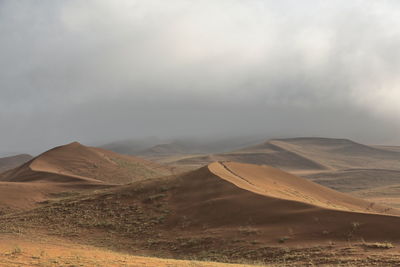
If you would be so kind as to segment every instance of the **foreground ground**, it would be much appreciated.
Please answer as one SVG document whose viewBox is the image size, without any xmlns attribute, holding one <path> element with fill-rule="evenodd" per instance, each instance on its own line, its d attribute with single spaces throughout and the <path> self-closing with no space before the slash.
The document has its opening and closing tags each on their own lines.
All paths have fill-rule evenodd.
<svg viewBox="0 0 400 267">
<path fill-rule="evenodd" d="M 15 236 L 4 235 L 0 237 L 0 267 L 29 266 L 47 267 L 58 266 L 70 267 L 87 266 L 105 266 L 110 267 L 117 266 L 148 267 L 152 266 L 163 267 L 240 267 L 251 266 L 246 264 L 228 264 L 203 261 L 175 260 L 136 256 L 115 252 L 97 248 L 91 246 L 79 245 L 63 240 L 58 240 L 49 238 L 38 240 L 29 239 Z"/>
<path fill-rule="evenodd" d="M 49 267 L 62 266 L 66 267 L 91 266 L 102 267 L 100 266 L 153 267 L 216 267 L 277 266 L 398 266 L 400 259 L 399 249 L 390 247 L 388 243 L 358 243 L 334 244 L 327 246 L 318 246 L 306 248 L 297 248 L 281 247 L 281 251 L 287 252 L 279 256 L 283 258 L 279 262 L 266 264 L 257 262 L 235 264 L 221 263 L 210 261 L 181 260 L 165 259 L 142 256 L 133 256 L 125 253 L 117 252 L 96 247 L 74 243 L 67 240 L 41 236 L 27 238 L 27 237 L 12 235 L 0 235 L 0 267 L 28 266 Z M 279 254 L 277 248 L 269 248 L 275 251 L 277 257 Z"/>
</svg>

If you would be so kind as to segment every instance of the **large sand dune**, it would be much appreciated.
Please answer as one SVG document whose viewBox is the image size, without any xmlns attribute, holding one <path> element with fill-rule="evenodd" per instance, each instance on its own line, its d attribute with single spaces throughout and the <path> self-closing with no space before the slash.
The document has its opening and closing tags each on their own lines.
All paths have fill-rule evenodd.
<svg viewBox="0 0 400 267">
<path fill-rule="evenodd" d="M 4 173 L 0 177 L 4 181 L 12 181 L 19 182 L 30 181 L 75 182 L 79 181 L 87 183 L 102 183 L 121 184 L 128 183 L 142 179 L 151 178 L 171 174 L 171 169 L 155 163 L 135 157 L 119 154 L 99 148 L 87 147 L 75 142 L 70 144 L 54 148 L 44 153 L 25 164 L 17 168 Z"/>
<path fill-rule="evenodd" d="M 38 202 L 46 200 L 57 194 L 64 192 L 70 193 L 90 189 L 96 189 L 128 183 L 143 179 L 152 178 L 171 174 L 171 169 L 149 161 L 130 156 L 122 155 L 109 151 L 97 148 L 87 147 L 75 142 L 70 144 L 54 148 L 34 158 L 18 167 L 5 172 L 0 175 L 0 210 L 5 210 L 28 209 L 34 207 Z"/>
<path fill-rule="evenodd" d="M 173 192 L 172 197 L 178 208 L 176 213 L 191 219 L 199 225 L 204 224 L 224 227 L 246 225 L 253 225 L 261 228 L 268 234 L 263 238 L 268 238 L 288 234 L 288 229 L 295 229 L 296 235 L 306 239 L 315 238 L 327 239 L 322 235 L 325 231 L 331 233 L 330 238 L 345 238 L 347 231 L 351 231 L 352 223 L 356 222 L 361 225 L 358 234 L 364 238 L 380 238 L 384 240 L 394 238 L 400 239 L 400 233 L 397 233 L 396 226 L 400 221 L 400 212 L 396 209 L 384 207 L 331 190 L 301 178 L 270 167 L 230 162 L 220 163 L 215 163 L 182 177 L 180 190 Z"/>
<path fill-rule="evenodd" d="M 323 208 L 349 211 L 373 213 L 388 213 L 387 207 L 378 207 L 369 202 L 359 199 L 350 196 L 319 185 L 302 178 L 290 174 L 281 170 L 267 166 L 257 166 L 249 164 L 230 162 L 217 162 L 209 165 L 208 167 L 211 172 L 221 178 L 243 189 L 268 197 L 305 203 Z M 390 212 L 400 215 L 400 212 L 390 208 Z"/>
</svg>

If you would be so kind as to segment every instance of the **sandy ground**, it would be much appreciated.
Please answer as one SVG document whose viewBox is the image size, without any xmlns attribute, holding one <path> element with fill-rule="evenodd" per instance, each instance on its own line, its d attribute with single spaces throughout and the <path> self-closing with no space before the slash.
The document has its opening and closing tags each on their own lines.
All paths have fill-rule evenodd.
<svg viewBox="0 0 400 267">
<path fill-rule="evenodd" d="M 0 236 L 0 266 L 5 267 L 30 267 L 34 266 L 49 267 L 63 266 L 68 267 L 83 266 L 98 267 L 102 266 L 107 267 L 118 267 L 122 266 L 127 267 L 243 267 L 251 265 L 239 264 L 227 264 L 211 262 L 187 261 L 180 260 L 164 259 L 136 256 L 104 250 L 93 247 L 74 244 L 64 240 L 29 240 L 22 238 L 17 238 L 14 236 Z"/>
</svg>

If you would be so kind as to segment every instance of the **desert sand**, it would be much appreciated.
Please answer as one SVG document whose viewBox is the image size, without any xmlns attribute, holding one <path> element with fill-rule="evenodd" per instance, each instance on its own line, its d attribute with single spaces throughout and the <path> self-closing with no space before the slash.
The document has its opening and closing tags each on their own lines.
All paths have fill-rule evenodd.
<svg viewBox="0 0 400 267">
<path fill-rule="evenodd" d="M 128 185 L 113 186 L 40 204 L 37 208 L 17 213 L 11 213 L 1 216 L 0 233 L 15 234 L 26 237 L 33 235 L 42 238 L 67 238 L 70 242 L 113 250 L 135 255 L 144 255 L 154 257 L 185 259 L 190 258 L 229 262 L 237 262 L 300 265 L 309 263 L 318 264 L 335 264 L 339 262 L 370 264 L 376 262 L 383 264 L 400 263 L 398 255 L 400 212 L 394 208 L 382 206 L 329 189 L 300 177 L 272 167 L 225 161 L 212 163 L 207 166 L 186 173 L 151 179 L 140 180 Z M 41 170 L 54 170 L 57 161 L 49 158 L 32 166 Z M 373 260 L 364 256 L 374 255 Z M 64 171 L 65 175 L 72 175 Z"/>
</svg>

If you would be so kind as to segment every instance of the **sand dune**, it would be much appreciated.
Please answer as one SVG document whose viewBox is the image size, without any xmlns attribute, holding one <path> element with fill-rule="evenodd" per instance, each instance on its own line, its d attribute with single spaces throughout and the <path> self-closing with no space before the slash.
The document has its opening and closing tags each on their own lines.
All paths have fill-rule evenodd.
<svg viewBox="0 0 400 267">
<path fill-rule="evenodd" d="M 67 182 L 102 183 L 120 184 L 133 182 L 137 180 L 171 174 L 171 169 L 155 163 L 135 157 L 119 154 L 99 148 L 87 147 L 76 142 L 63 146 L 57 147 L 46 152 L 17 168 L 4 173 L 0 176 L 0 180 L 7 181 L 22 182 L 27 181 L 31 182 L 36 181 Z"/>
<path fill-rule="evenodd" d="M 291 139 L 282 139 L 272 140 L 271 143 L 304 157 L 311 158 L 316 162 L 332 169 L 340 170 L 343 169 L 364 168 L 387 169 L 400 169 L 400 153 L 395 151 L 391 151 L 361 144 L 355 142 L 347 139 L 315 138 L 295 138 Z"/>
<path fill-rule="evenodd" d="M 279 168 L 287 171 L 301 173 L 308 173 L 326 171 L 332 171 L 359 168 L 392 169 L 400 170 L 400 153 L 395 151 L 364 145 L 345 139 L 319 138 L 293 138 L 291 139 L 274 139 L 261 144 L 226 153 L 222 153 L 209 155 L 189 155 L 179 158 L 175 157 L 171 159 L 167 158 L 159 159 L 160 161 L 175 165 L 183 165 L 195 167 L 203 166 L 215 161 L 234 161 L 255 164 L 264 164 Z"/>
<path fill-rule="evenodd" d="M 4 172 L 10 169 L 12 169 L 24 163 L 25 163 L 31 159 L 33 157 L 27 154 L 21 154 L 19 155 L 6 157 L 0 158 L 0 173 Z"/>
<path fill-rule="evenodd" d="M 143 179 L 152 178 L 172 174 L 171 169 L 149 161 L 134 157 L 123 155 L 97 148 L 87 147 L 75 142 L 70 144 L 54 148 L 34 158 L 18 167 L 5 172 L 0 175 L 0 210 L 22 210 L 31 208 L 37 206 L 37 203 L 52 198 L 58 193 L 71 193 L 110 187 L 120 184 L 128 183 Z"/>
<path fill-rule="evenodd" d="M 332 233 L 329 238 L 345 239 L 346 231 L 351 231 L 351 222 L 356 222 L 362 225 L 356 234 L 364 238 L 399 239 L 400 233 L 394 233 L 397 225 L 400 221 L 400 214 L 398 210 L 381 206 L 328 189 L 301 178 L 270 167 L 230 162 L 214 163 L 208 166 L 181 177 L 181 190 L 172 192 L 172 198 L 177 208 L 176 214 L 190 218 L 199 225 L 204 224 L 222 227 L 230 227 L 250 224 L 262 228 L 266 234 L 265 239 L 287 234 L 288 228 L 296 229 L 296 235 L 307 239 L 314 238 L 327 239 L 323 235 L 324 231 Z M 381 227 L 385 227 L 385 232 L 376 232 Z"/>
<path fill-rule="evenodd" d="M 208 167 L 211 172 L 223 179 L 234 184 L 239 187 L 244 189 L 264 196 L 287 200 L 296 201 L 313 205 L 323 208 L 350 211 L 374 213 L 388 213 L 387 207 L 378 207 L 366 201 L 359 199 L 350 196 L 319 185 L 302 178 L 298 177 L 277 169 L 267 166 L 258 166 L 247 164 L 231 162 L 218 162 L 209 165 Z M 392 210 L 393 214 L 400 215 L 400 211 Z"/>
<path fill-rule="evenodd" d="M 358 196 L 356 191 L 363 190 L 371 190 L 371 194 L 362 194 L 363 197 L 369 196 L 367 199 L 375 202 L 378 195 L 383 195 L 384 191 L 380 192 L 376 187 L 391 186 L 400 185 L 400 152 L 393 147 L 369 146 L 361 144 L 345 139 L 321 138 L 310 138 L 273 139 L 258 145 L 247 147 L 226 153 L 222 153 L 206 155 L 181 155 L 152 157 L 157 161 L 181 168 L 195 169 L 215 161 L 229 161 L 272 166 L 309 179 L 315 182 L 341 192 L 353 193 Z M 391 203 L 386 198 L 385 203 L 398 207 L 398 201 Z"/>
</svg>

